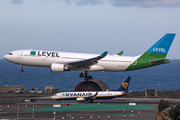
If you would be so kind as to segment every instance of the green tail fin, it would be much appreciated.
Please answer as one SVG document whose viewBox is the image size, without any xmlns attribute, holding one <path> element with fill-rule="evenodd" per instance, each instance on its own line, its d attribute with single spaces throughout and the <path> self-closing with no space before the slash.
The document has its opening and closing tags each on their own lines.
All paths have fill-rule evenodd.
<svg viewBox="0 0 180 120">
<path fill-rule="evenodd" d="M 171 62 L 167 59 L 165 59 L 171 45 L 175 36 L 175 34 L 168 33 L 166 34 L 158 41 L 143 54 L 134 61 L 126 70 L 129 71 L 127 70 L 132 70 L 144 68 L 149 67 L 156 65 L 167 63 Z"/>
</svg>

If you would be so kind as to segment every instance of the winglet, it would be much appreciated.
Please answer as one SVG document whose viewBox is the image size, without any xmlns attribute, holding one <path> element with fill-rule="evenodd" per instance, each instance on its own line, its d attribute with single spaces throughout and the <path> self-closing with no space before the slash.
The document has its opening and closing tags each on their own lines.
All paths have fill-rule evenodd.
<svg viewBox="0 0 180 120">
<path fill-rule="evenodd" d="M 105 57 L 107 55 L 108 51 L 105 51 L 105 52 L 100 55 L 100 56 Z"/>
<path fill-rule="evenodd" d="M 124 52 L 125 51 L 122 51 L 117 54 L 117 55 L 121 56 Z"/>
<path fill-rule="evenodd" d="M 98 90 L 93 96 L 94 97 L 98 94 Z"/>
</svg>

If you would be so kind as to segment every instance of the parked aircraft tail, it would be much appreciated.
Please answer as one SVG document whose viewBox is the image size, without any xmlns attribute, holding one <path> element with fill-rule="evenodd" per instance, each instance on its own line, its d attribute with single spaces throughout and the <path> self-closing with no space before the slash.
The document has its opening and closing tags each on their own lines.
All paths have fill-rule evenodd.
<svg viewBox="0 0 180 120">
<path fill-rule="evenodd" d="M 120 86 L 118 89 L 112 91 L 128 91 L 129 84 L 130 82 L 130 78 L 132 77 L 128 76 Z"/>
</svg>

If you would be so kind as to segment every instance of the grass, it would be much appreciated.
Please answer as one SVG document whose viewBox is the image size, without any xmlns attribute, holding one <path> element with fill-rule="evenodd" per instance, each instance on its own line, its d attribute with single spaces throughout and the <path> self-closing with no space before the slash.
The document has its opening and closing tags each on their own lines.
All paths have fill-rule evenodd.
<svg viewBox="0 0 180 120">
<path fill-rule="evenodd" d="M 55 111 L 53 110 L 60 111 L 85 111 L 100 110 L 117 110 L 117 109 L 121 110 L 125 109 L 123 110 L 136 109 L 146 109 L 155 108 L 155 107 L 147 105 L 119 105 L 115 104 L 117 105 L 113 104 L 98 104 L 100 105 L 96 104 L 73 104 L 75 105 L 65 106 L 57 107 L 41 108 L 33 110 L 35 111 Z M 29 111 L 33 111 L 31 110 L 26 110 Z"/>
</svg>

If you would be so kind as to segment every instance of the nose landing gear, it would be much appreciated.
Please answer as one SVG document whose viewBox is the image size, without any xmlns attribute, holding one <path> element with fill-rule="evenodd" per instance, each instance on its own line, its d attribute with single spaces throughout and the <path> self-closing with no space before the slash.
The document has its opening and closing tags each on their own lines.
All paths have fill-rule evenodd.
<svg viewBox="0 0 180 120">
<path fill-rule="evenodd" d="M 20 72 L 24 72 L 23 65 L 20 65 L 20 69 L 21 67 Z"/>
</svg>

